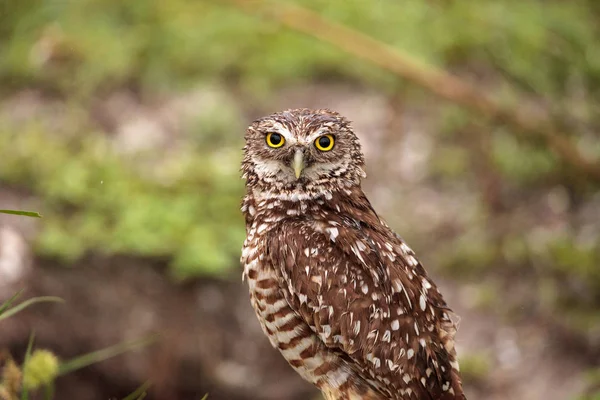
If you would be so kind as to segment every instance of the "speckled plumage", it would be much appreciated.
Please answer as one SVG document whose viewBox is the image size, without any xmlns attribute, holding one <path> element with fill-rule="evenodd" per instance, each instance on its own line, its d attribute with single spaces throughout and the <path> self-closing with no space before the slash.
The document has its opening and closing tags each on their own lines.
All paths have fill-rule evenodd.
<svg viewBox="0 0 600 400">
<path fill-rule="evenodd" d="M 377 215 L 360 187 L 361 179 L 365 177 L 363 157 L 358 140 L 345 117 L 329 110 L 296 109 L 284 111 L 255 121 L 247 130 L 242 169 L 247 191 L 242 208 L 246 221 L 247 236 L 241 257 L 252 303 L 265 334 L 291 365 L 302 377 L 320 388 L 328 400 L 464 399 L 454 347 L 455 326 L 450 317 L 451 313 L 436 286 L 430 279 L 410 248 Z M 333 134 L 336 143 L 331 151 L 318 151 L 313 142 L 323 134 Z M 269 131 L 285 137 L 285 144 L 279 148 L 270 148 L 264 140 Z M 303 173 L 297 178 L 292 166 L 296 152 L 302 155 Z"/>
</svg>

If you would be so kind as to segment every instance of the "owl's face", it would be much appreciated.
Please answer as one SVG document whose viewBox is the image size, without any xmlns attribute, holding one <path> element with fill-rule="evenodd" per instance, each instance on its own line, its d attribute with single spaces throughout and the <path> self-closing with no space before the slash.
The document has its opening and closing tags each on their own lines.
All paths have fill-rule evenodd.
<svg viewBox="0 0 600 400">
<path fill-rule="evenodd" d="M 280 189 L 307 188 L 317 189 L 321 186 L 341 185 L 346 187 L 359 184 L 360 178 L 365 176 L 363 169 L 364 161 L 358 140 L 346 119 L 333 111 L 325 110 L 296 109 L 283 111 L 257 120 L 248 128 L 245 139 L 243 170 L 246 178 L 268 186 L 275 186 Z"/>
</svg>

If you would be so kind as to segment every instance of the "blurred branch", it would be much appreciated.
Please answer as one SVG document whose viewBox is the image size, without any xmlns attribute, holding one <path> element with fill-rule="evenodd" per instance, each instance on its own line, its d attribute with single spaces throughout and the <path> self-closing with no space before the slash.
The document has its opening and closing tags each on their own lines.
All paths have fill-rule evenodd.
<svg viewBox="0 0 600 400">
<path fill-rule="evenodd" d="M 371 62 L 401 77 L 417 84 L 445 99 L 453 102 L 495 121 L 503 122 L 517 130 L 526 133 L 531 137 L 542 139 L 559 157 L 591 178 L 600 182 L 600 165 L 585 158 L 570 141 L 554 128 L 548 119 L 535 117 L 523 109 L 508 107 L 486 95 L 470 84 L 442 70 L 421 61 L 398 49 L 381 42 L 357 31 L 326 19 L 314 12 L 288 2 L 272 2 L 268 0 L 229 0 L 236 6 L 252 14 L 261 13 L 288 27 L 329 43 L 357 57 Z"/>
<path fill-rule="evenodd" d="M 567 96 L 553 96 L 549 99 L 541 92 L 532 85 L 523 77 L 504 68 L 501 61 L 492 50 L 486 49 L 485 51 L 487 58 L 491 63 L 492 68 L 509 82 L 521 90 L 538 98 L 544 99 L 546 107 L 548 108 L 548 118 L 558 130 L 570 132 L 583 130 L 592 131 L 596 130 L 592 122 L 578 119 L 569 114 L 567 110 L 567 106 L 568 102 L 573 101 Z M 562 63 L 569 63 L 569 59 L 564 59 Z"/>
</svg>

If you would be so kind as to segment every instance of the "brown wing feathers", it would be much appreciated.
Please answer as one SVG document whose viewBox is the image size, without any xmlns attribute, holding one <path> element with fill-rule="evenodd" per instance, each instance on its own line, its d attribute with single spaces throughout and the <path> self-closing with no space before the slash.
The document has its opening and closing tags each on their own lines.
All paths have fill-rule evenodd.
<svg viewBox="0 0 600 400">
<path fill-rule="evenodd" d="M 271 232 L 269 241 L 270 261 L 275 269 L 280 271 L 281 284 L 289 290 L 288 301 L 328 347 L 339 349 L 359 364 L 381 391 L 392 396 L 394 391 L 408 391 L 422 398 L 442 398 L 451 388 L 450 399 L 460 387 L 450 362 L 455 360 L 453 347 L 446 348 L 445 340 L 454 340 L 445 329 L 453 329 L 446 305 L 410 249 L 371 213 L 360 207 L 352 215 L 362 215 L 362 222 L 346 214 L 347 204 L 342 205 L 339 211 L 322 219 L 306 221 L 302 219 L 290 220 Z M 349 206 L 365 206 L 360 198 Z"/>
<path fill-rule="evenodd" d="M 330 110 L 295 109 L 283 111 L 254 121 L 246 133 L 242 170 L 247 189 L 242 208 L 246 221 L 247 235 L 241 257 L 250 292 L 251 301 L 265 334 L 302 378 L 318 386 L 328 400 L 347 400 L 464 399 L 454 347 L 455 326 L 451 319 L 451 313 L 434 283 L 430 279 L 410 248 L 377 215 L 360 187 L 364 172 L 364 159 L 359 142 L 347 119 Z M 265 139 L 275 134 L 279 145 L 273 146 Z M 322 141 L 334 145 L 325 151 L 316 144 Z"/>
</svg>

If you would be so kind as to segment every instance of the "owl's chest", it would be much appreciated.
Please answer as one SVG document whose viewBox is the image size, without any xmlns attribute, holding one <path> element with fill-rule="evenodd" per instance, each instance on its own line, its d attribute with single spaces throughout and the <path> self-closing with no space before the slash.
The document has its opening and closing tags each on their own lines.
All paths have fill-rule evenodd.
<svg viewBox="0 0 600 400">
<path fill-rule="evenodd" d="M 281 331 L 281 325 L 288 327 L 296 314 L 290 304 L 294 301 L 290 299 L 292 282 L 288 271 L 266 254 L 275 237 L 279 242 L 274 247 L 286 248 L 285 241 L 282 237 L 292 237 L 291 241 L 307 241 L 309 236 L 306 232 L 314 227 L 316 219 L 312 217 L 287 216 L 275 218 L 271 215 L 268 221 L 256 218 L 247 229 L 247 236 L 243 246 L 241 259 L 244 269 L 243 275 L 248 285 L 252 303 L 267 334 L 271 339 L 275 330 Z M 284 342 L 289 339 L 289 335 L 284 333 L 282 338 Z M 270 249 L 277 254 L 277 250 Z"/>
<path fill-rule="evenodd" d="M 278 278 L 274 269 L 264 257 L 264 247 L 259 237 L 249 235 L 244 246 L 242 256 L 242 262 L 244 266 L 244 278 L 248 285 L 251 302 L 263 330 L 273 346 L 278 349 L 289 363 L 302 377 L 310 382 L 317 384 L 320 377 L 315 374 L 315 370 L 327 360 L 329 356 L 323 352 L 322 347 L 317 337 L 308 326 L 291 307 L 285 297 L 284 288 L 280 286 Z"/>
<path fill-rule="evenodd" d="M 280 287 L 278 278 L 275 271 L 265 258 L 265 247 L 264 240 L 261 235 L 252 234 L 250 230 L 242 251 L 242 262 L 244 269 L 243 274 L 248 286 L 252 305 L 257 315 L 262 328 L 274 347 L 286 339 L 280 332 L 280 327 L 291 319 L 295 317 L 293 310 L 290 308 Z"/>
</svg>

